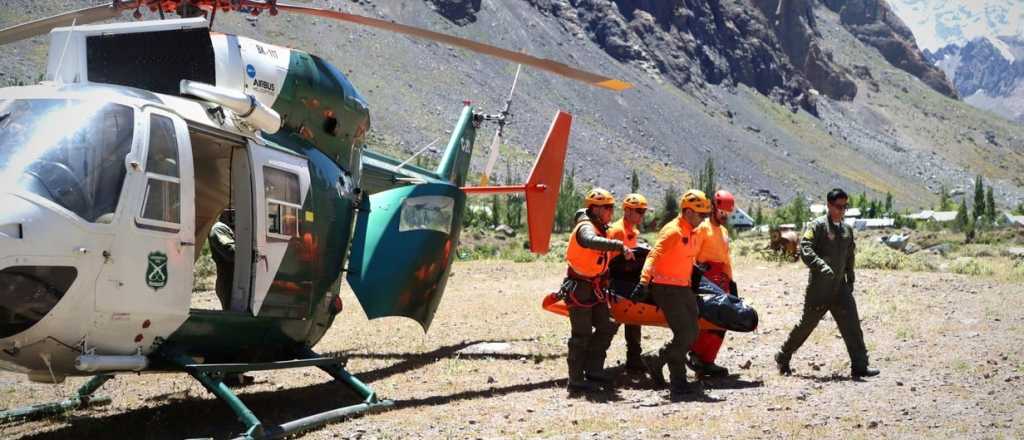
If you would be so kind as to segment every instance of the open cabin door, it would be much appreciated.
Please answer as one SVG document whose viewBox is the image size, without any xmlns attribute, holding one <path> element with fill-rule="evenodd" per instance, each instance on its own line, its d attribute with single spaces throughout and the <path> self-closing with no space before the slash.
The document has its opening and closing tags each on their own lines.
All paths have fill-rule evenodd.
<svg viewBox="0 0 1024 440">
<path fill-rule="evenodd" d="M 309 191 L 310 179 L 307 158 L 270 147 L 250 143 L 249 148 L 254 191 L 255 241 L 252 291 L 250 309 L 253 316 L 258 315 L 278 272 L 290 243 L 300 237 L 300 216 L 307 215 L 302 208 Z"/>
<path fill-rule="evenodd" d="M 406 186 L 377 193 L 369 197 L 369 209 L 360 210 L 354 235 L 347 279 L 368 317 L 404 316 L 414 319 L 427 329 L 442 297 L 458 241 L 466 195 L 458 188 L 449 184 L 431 183 Z"/>
<path fill-rule="evenodd" d="M 143 122 L 138 125 L 141 140 L 128 158 L 129 170 L 124 183 L 125 188 L 119 217 L 115 220 L 119 227 L 97 282 L 95 305 L 97 314 L 92 340 L 103 341 L 108 346 L 98 347 L 106 353 L 132 353 L 139 347 L 150 347 L 156 337 L 165 337 L 177 328 L 187 317 L 192 292 L 195 245 L 194 181 L 190 140 L 185 122 L 176 116 L 157 109 L 147 109 L 139 114 Z"/>
</svg>

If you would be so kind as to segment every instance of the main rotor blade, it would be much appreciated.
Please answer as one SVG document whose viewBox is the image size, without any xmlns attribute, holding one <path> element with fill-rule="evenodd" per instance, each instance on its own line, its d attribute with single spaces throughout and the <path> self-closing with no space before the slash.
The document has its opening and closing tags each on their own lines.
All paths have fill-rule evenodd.
<svg viewBox="0 0 1024 440">
<path fill-rule="evenodd" d="M 475 52 L 518 63 L 528 65 L 549 72 L 611 90 L 620 91 L 633 87 L 630 83 L 574 68 L 556 61 L 534 57 L 523 53 L 508 50 L 462 38 L 423 29 L 359 15 L 325 9 L 278 3 L 276 6 L 278 10 L 298 13 L 349 22 L 384 30 L 426 39 L 469 50 Z"/>
<path fill-rule="evenodd" d="M 0 45 L 4 45 L 50 32 L 53 28 L 71 25 L 74 21 L 75 25 L 83 25 L 117 17 L 122 13 L 111 3 L 104 5 L 99 5 L 68 12 L 5 28 L 0 31 Z"/>
</svg>

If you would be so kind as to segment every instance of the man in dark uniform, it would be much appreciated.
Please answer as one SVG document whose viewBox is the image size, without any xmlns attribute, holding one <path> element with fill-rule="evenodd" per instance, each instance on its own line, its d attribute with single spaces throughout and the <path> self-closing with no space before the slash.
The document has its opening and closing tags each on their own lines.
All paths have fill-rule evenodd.
<svg viewBox="0 0 1024 440">
<path fill-rule="evenodd" d="M 830 312 L 837 324 L 851 360 L 851 373 L 854 378 L 877 376 L 880 371 L 870 368 L 853 291 L 854 283 L 855 244 L 852 227 L 842 222 L 848 203 L 848 195 L 841 189 L 835 188 L 827 194 L 828 216 L 817 218 L 807 228 L 800 242 L 800 257 L 810 270 L 803 313 L 800 321 L 792 331 L 775 358 L 780 374 L 791 375 L 790 358 L 807 339 L 826 312 Z"/>
<path fill-rule="evenodd" d="M 229 310 L 233 286 L 234 264 L 235 251 L 234 220 L 234 209 L 228 208 L 223 211 L 218 220 L 211 229 L 209 236 L 209 241 L 212 257 L 215 263 L 217 271 L 216 292 L 222 306 L 222 310 Z"/>
</svg>

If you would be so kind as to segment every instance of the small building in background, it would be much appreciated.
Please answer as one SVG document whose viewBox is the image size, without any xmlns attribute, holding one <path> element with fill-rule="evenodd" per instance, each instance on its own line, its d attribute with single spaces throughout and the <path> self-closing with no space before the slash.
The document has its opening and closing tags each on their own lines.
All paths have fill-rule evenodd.
<svg viewBox="0 0 1024 440">
<path fill-rule="evenodd" d="M 954 221 L 957 216 L 957 211 L 940 211 L 924 210 L 918 213 L 907 215 L 906 218 L 910 220 L 919 221 L 927 221 L 939 223 L 944 223 Z"/>
<path fill-rule="evenodd" d="M 870 219 L 857 219 L 847 218 L 844 222 L 856 230 L 875 229 L 892 228 L 895 224 L 895 220 L 890 218 Z"/>
<path fill-rule="evenodd" d="M 930 220 L 939 223 L 945 223 L 955 221 L 957 215 L 957 211 L 935 211 Z"/>
<path fill-rule="evenodd" d="M 751 230 L 755 225 L 754 219 L 743 210 L 740 208 L 736 207 L 729 217 L 728 222 L 731 227 L 739 231 Z"/>
<path fill-rule="evenodd" d="M 1004 212 L 1002 217 L 997 220 L 997 224 L 1004 226 L 1011 226 L 1020 228 L 1024 228 L 1024 215 L 1014 215 L 1009 212 Z"/>
</svg>

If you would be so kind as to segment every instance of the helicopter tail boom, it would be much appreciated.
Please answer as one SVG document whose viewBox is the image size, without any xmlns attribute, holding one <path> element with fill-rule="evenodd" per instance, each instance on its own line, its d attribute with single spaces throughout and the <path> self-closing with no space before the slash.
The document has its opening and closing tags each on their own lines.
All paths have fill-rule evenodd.
<svg viewBox="0 0 1024 440">
<path fill-rule="evenodd" d="M 526 197 L 528 230 L 531 253 L 544 254 L 549 250 L 550 239 L 565 160 L 572 118 L 569 113 L 559 111 L 554 118 L 543 145 L 537 157 L 527 182 L 523 185 L 465 187 L 461 189 L 467 194 L 487 194 L 524 192 Z"/>
</svg>

